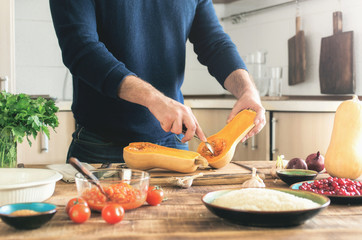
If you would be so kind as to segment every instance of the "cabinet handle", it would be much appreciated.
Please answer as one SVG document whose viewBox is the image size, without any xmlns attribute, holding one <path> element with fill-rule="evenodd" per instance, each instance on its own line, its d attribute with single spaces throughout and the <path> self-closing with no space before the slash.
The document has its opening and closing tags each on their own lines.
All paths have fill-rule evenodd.
<svg viewBox="0 0 362 240">
<path fill-rule="evenodd" d="M 9 81 L 8 76 L 3 76 L 5 77 L 0 77 L 0 84 L 1 82 L 0 90 L 7 92 L 8 92 L 8 83 Z"/>
<path fill-rule="evenodd" d="M 41 152 L 46 152 L 47 154 L 48 150 L 48 139 L 47 135 L 43 132 L 41 132 Z"/>
<path fill-rule="evenodd" d="M 251 150 L 257 150 L 257 140 L 255 135 L 251 137 Z"/>
<path fill-rule="evenodd" d="M 278 150 L 276 146 L 276 125 L 278 121 L 276 118 L 272 118 L 272 147 L 271 145 L 272 149 L 271 147 L 272 151 L 272 154 L 274 154 L 278 152 Z"/>
</svg>

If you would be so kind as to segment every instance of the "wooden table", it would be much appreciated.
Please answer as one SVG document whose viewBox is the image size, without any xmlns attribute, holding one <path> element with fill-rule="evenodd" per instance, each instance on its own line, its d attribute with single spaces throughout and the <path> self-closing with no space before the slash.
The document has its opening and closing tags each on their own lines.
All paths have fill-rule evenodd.
<svg viewBox="0 0 362 240">
<path fill-rule="evenodd" d="M 187 189 L 176 187 L 164 187 L 168 200 L 155 207 L 146 205 L 134 210 L 127 211 L 122 222 L 114 225 L 108 225 L 102 219 L 99 213 L 92 213 L 90 220 L 82 224 L 75 224 L 69 219 L 64 210 L 66 202 L 77 195 L 75 184 L 66 183 L 59 181 L 56 186 L 55 193 L 47 202 L 55 204 L 59 207 L 58 212 L 51 221 L 39 229 L 25 231 L 15 230 L 0 221 L 0 239 L 194 239 L 216 239 L 220 240 L 229 239 L 271 239 L 275 240 L 286 239 L 306 239 L 310 240 L 317 239 L 362 239 L 362 206 L 332 205 L 304 224 L 296 227 L 284 228 L 266 228 L 250 227 L 234 224 L 217 217 L 207 210 L 201 202 L 201 197 L 208 192 L 223 189 L 240 187 L 240 184 L 232 185 L 194 186 Z M 261 171 L 268 173 L 272 162 L 255 161 L 253 162 L 242 162 L 248 165 L 257 167 Z M 267 176 L 265 180 L 267 187 L 289 187 L 279 180 L 275 181 Z M 246 171 L 239 166 L 240 171 Z"/>
</svg>

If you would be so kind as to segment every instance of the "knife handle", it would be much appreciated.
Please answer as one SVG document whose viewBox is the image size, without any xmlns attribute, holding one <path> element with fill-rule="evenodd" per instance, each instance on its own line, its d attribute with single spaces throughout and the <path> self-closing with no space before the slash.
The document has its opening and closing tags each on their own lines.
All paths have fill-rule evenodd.
<svg viewBox="0 0 362 240">
<path fill-rule="evenodd" d="M 182 125 L 182 133 L 185 134 L 187 130 L 186 126 L 184 125 Z M 201 141 L 199 137 L 195 134 L 194 137 L 195 138 Z"/>
</svg>

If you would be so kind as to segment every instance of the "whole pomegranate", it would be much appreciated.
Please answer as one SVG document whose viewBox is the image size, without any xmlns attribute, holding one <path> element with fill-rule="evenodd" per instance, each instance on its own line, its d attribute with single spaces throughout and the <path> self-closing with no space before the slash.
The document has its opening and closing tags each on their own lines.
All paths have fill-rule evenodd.
<svg viewBox="0 0 362 240">
<path fill-rule="evenodd" d="M 287 169 L 307 169 L 307 165 L 305 161 L 303 159 L 299 158 L 294 158 L 290 160 L 289 160 L 287 165 L 286 168 Z"/>
<path fill-rule="evenodd" d="M 309 155 L 308 156 L 306 159 L 306 163 L 309 170 L 313 170 L 319 172 L 321 172 L 324 168 L 324 157 L 320 154 L 319 150 L 317 153 L 313 153 Z"/>
</svg>

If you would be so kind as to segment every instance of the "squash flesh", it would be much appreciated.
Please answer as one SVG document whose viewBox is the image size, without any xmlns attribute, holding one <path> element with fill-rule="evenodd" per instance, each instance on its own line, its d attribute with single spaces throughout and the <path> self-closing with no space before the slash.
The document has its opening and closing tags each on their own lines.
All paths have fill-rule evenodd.
<svg viewBox="0 0 362 240">
<path fill-rule="evenodd" d="M 160 168 L 178 172 L 187 173 L 194 172 L 200 166 L 206 167 L 208 165 L 207 160 L 202 157 L 199 153 L 190 151 L 171 148 L 166 147 L 146 142 L 136 142 L 128 144 L 130 145 L 126 147 L 125 146 L 123 155 L 126 163 L 128 167 L 135 169 L 143 170 L 147 170 L 155 168 Z"/>
<path fill-rule="evenodd" d="M 164 154 L 169 156 L 182 157 L 180 156 L 187 158 L 195 159 L 199 154 L 195 152 L 178 149 L 170 148 L 147 142 L 134 142 L 129 144 L 129 148 L 127 149 L 131 150 L 136 154 L 153 154 L 157 153 Z"/>
<path fill-rule="evenodd" d="M 247 109 L 240 112 L 222 129 L 217 133 L 207 138 L 208 142 L 212 145 L 216 153 L 213 156 L 202 141 L 198 147 L 197 152 L 207 159 L 209 165 L 215 168 L 220 168 L 226 166 L 232 159 L 234 155 L 236 146 L 246 135 L 254 126 L 254 120 L 257 112 Z"/>
</svg>

